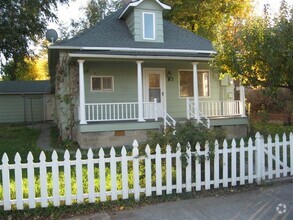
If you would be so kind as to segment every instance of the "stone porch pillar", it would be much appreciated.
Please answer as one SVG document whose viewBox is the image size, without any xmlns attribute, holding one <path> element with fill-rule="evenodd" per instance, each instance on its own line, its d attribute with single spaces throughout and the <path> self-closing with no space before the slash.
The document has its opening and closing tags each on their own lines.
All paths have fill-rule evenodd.
<svg viewBox="0 0 293 220">
<path fill-rule="evenodd" d="M 79 106 L 80 104 L 79 108 L 80 124 L 87 124 L 86 120 L 85 105 L 85 97 L 84 80 L 84 68 L 83 63 L 84 65 L 84 60 L 78 60 L 79 66 Z"/>
<path fill-rule="evenodd" d="M 198 62 L 194 62 L 192 63 L 193 67 L 193 85 L 194 101 L 194 109 L 195 117 L 199 123 L 200 116 L 199 113 L 199 104 L 198 87 L 198 81 L 197 66 Z"/>
<path fill-rule="evenodd" d="M 141 122 L 145 121 L 143 117 L 143 90 L 142 73 L 142 65 L 143 61 L 136 61 L 137 65 L 137 86 L 138 92 L 137 90 L 138 98 L 138 121 Z"/>
</svg>

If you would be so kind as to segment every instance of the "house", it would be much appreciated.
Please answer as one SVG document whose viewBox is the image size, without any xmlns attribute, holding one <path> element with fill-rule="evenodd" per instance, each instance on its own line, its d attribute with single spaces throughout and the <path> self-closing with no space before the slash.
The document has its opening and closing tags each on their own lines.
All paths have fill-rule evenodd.
<svg viewBox="0 0 293 220">
<path fill-rule="evenodd" d="M 21 123 L 30 124 L 36 122 L 44 121 L 53 120 L 53 114 L 54 96 L 51 92 L 50 80 L 44 80 L 42 81 L 0 81 L 0 123 Z"/>
<path fill-rule="evenodd" d="M 49 47 L 49 65 L 51 77 L 55 79 L 56 103 L 57 111 L 56 119 L 63 138 L 73 138 L 83 147 L 112 146 L 132 144 L 133 139 L 144 141 L 149 130 L 155 130 L 191 119 L 195 119 L 199 123 L 203 123 L 209 127 L 221 126 L 226 128 L 231 136 L 246 134 L 247 122 L 244 103 L 244 89 L 240 89 L 240 100 L 234 100 L 234 89 L 233 81 L 227 77 L 219 81 L 219 75 L 210 69 L 209 64 L 215 52 L 210 41 L 198 36 L 163 19 L 163 12 L 170 10 L 169 6 L 157 0 L 140 0 L 131 2 L 84 32 L 68 40 L 62 41 Z"/>
</svg>

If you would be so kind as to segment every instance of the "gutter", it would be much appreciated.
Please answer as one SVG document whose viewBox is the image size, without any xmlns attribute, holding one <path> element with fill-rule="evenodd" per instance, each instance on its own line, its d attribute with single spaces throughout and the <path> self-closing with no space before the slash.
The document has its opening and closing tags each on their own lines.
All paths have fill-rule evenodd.
<svg viewBox="0 0 293 220">
<path fill-rule="evenodd" d="M 136 48 L 116 47 L 89 47 L 69 46 L 49 46 L 49 49 L 68 49 L 77 50 L 84 51 L 82 50 L 91 51 L 93 50 L 98 51 L 96 50 L 105 51 L 119 51 L 144 52 L 160 52 L 179 53 L 192 53 L 211 54 L 216 54 L 216 51 L 210 50 L 198 50 L 178 49 L 170 49 L 150 48 Z"/>
<path fill-rule="evenodd" d="M 213 59 L 209 57 L 191 57 L 165 56 L 144 56 L 126 55 L 113 55 L 95 54 L 86 54 L 80 53 L 82 54 L 76 53 L 69 53 L 69 57 L 76 58 L 107 58 L 126 59 L 147 59 L 151 60 L 155 59 L 168 60 L 185 60 L 204 61 L 209 61 Z"/>
</svg>

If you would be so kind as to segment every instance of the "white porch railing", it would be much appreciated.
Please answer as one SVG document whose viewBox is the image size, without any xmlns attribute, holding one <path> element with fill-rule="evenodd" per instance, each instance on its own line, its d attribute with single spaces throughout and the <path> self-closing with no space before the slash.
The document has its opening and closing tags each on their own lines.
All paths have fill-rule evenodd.
<svg viewBox="0 0 293 220">
<path fill-rule="evenodd" d="M 212 117 L 229 116 L 238 116 L 242 115 L 241 108 L 242 103 L 240 102 L 242 101 L 200 101 L 199 104 L 199 110 L 208 117 Z"/>
<path fill-rule="evenodd" d="M 126 102 L 124 103 L 89 103 L 85 104 L 86 118 L 87 122 L 110 121 L 134 120 L 138 120 L 138 102 Z M 144 114 L 143 117 L 145 119 L 153 119 L 157 121 L 159 116 L 164 119 L 164 127 L 166 128 L 167 125 L 175 128 L 176 122 L 164 109 L 160 108 L 155 98 L 154 102 L 144 102 L 143 105 Z"/>
<path fill-rule="evenodd" d="M 137 120 L 138 118 L 138 103 L 136 102 L 129 102 L 125 103 L 91 103 L 85 104 L 86 116 L 86 120 L 87 122 L 108 121 L 131 120 Z"/>
<path fill-rule="evenodd" d="M 186 103 L 187 115 L 187 119 L 193 118 L 198 120 L 197 121 L 201 123 L 208 128 L 210 128 L 210 120 L 207 116 L 197 109 L 196 109 L 194 105 L 194 101 L 190 101 L 188 97 Z"/>
<path fill-rule="evenodd" d="M 123 103 L 89 103 L 85 104 L 86 108 L 86 122 L 109 121 L 133 120 L 138 120 L 138 102 L 127 102 Z M 157 102 L 145 102 L 143 103 L 144 111 L 144 119 L 155 119 L 157 122 L 158 116 Z"/>
<path fill-rule="evenodd" d="M 232 116 L 239 116 L 243 115 L 242 108 L 241 109 L 242 103 L 242 102 L 237 100 L 235 101 L 200 101 L 199 104 L 199 112 L 200 112 L 207 117 L 213 117 Z M 194 112 L 194 110 L 189 108 L 194 105 L 194 101 L 189 99 L 187 99 L 187 112 Z"/>
</svg>

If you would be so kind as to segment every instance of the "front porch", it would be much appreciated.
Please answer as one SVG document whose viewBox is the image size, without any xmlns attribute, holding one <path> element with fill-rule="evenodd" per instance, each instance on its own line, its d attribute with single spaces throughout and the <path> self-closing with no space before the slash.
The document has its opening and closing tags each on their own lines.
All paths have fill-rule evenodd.
<svg viewBox="0 0 293 220">
<path fill-rule="evenodd" d="M 139 118 L 139 102 L 104 103 L 85 103 L 85 122 L 90 124 L 94 123 L 103 124 L 103 127 L 110 124 L 108 122 L 139 122 L 143 124 L 142 127 L 148 127 L 147 123 L 157 122 L 155 127 L 158 128 L 159 123 L 165 127 L 170 126 L 175 127 L 177 118 L 175 119 L 159 106 L 156 99 L 152 102 L 143 102 L 142 115 L 142 119 Z M 242 102 L 237 100 L 235 101 L 201 101 L 198 103 L 199 109 L 196 109 L 193 101 L 188 98 L 187 97 L 185 109 L 186 115 L 183 120 L 194 119 L 208 127 L 212 126 L 210 120 L 213 119 L 230 118 L 245 117 L 245 110 Z M 182 122 L 182 118 L 178 119 Z M 155 128 L 151 126 L 148 128 Z"/>
</svg>

